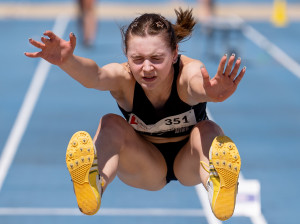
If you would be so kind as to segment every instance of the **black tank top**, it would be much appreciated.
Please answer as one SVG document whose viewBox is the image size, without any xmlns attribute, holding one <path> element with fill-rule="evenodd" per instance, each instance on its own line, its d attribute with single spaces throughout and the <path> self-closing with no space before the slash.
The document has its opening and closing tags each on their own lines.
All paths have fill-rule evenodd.
<svg viewBox="0 0 300 224">
<path fill-rule="evenodd" d="M 131 112 L 128 112 L 119 106 L 122 113 L 130 125 L 139 133 L 152 136 L 163 137 L 172 137 L 183 136 L 189 134 L 195 124 L 202 120 L 207 120 L 206 107 L 206 102 L 191 106 L 182 101 L 179 97 L 177 91 L 177 79 L 180 67 L 180 54 L 177 61 L 174 65 L 174 77 L 170 96 L 163 107 L 158 109 L 155 108 L 145 94 L 141 86 L 136 82 L 135 86 L 133 104 L 133 108 Z"/>
</svg>

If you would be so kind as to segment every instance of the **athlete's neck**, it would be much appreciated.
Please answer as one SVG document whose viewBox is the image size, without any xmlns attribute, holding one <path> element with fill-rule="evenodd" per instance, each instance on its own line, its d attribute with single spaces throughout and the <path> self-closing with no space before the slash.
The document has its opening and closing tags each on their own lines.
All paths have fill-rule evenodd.
<svg viewBox="0 0 300 224">
<path fill-rule="evenodd" d="M 167 101 L 169 98 L 172 90 L 172 86 L 174 77 L 174 70 L 172 67 L 172 72 L 164 82 L 160 83 L 157 87 L 157 88 L 149 90 L 144 90 L 145 93 L 147 97 L 154 107 L 154 108 L 158 109 L 164 106 Z"/>
</svg>

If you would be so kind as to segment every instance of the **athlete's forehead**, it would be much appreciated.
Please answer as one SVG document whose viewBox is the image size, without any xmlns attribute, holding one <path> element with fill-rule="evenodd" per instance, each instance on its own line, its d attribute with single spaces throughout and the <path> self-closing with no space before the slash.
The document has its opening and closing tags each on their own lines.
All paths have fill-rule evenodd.
<svg viewBox="0 0 300 224">
<path fill-rule="evenodd" d="M 171 52 L 171 49 L 167 43 L 166 45 L 164 38 L 163 38 L 159 35 L 152 36 L 148 35 L 144 37 L 138 36 L 132 36 L 128 42 L 127 56 L 131 57 L 136 56 L 151 55 L 162 56 L 167 54 Z"/>
</svg>

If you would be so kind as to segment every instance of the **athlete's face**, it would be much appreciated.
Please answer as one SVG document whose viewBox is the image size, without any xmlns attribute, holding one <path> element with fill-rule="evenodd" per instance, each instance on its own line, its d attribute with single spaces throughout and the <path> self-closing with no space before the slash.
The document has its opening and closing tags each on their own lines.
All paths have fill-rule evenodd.
<svg viewBox="0 0 300 224">
<path fill-rule="evenodd" d="M 128 42 L 127 51 L 127 56 L 129 65 L 133 75 L 136 80 L 142 87 L 150 90 L 153 89 L 167 81 L 172 79 L 173 68 L 172 64 L 177 60 L 177 51 L 172 51 L 170 47 L 160 35 L 152 36 L 148 35 L 145 37 L 135 36 L 131 36 Z"/>
</svg>

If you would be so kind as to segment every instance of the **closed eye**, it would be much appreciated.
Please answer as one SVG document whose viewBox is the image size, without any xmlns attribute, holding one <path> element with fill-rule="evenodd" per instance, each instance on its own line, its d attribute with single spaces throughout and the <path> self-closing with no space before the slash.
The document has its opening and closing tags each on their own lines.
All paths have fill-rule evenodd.
<svg viewBox="0 0 300 224">
<path fill-rule="evenodd" d="M 152 63 L 159 63 L 163 62 L 163 57 L 153 57 L 150 59 L 154 62 Z"/>
<path fill-rule="evenodd" d="M 143 63 L 144 59 L 141 57 L 133 57 L 132 60 L 134 63 L 139 64 Z"/>
</svg>

